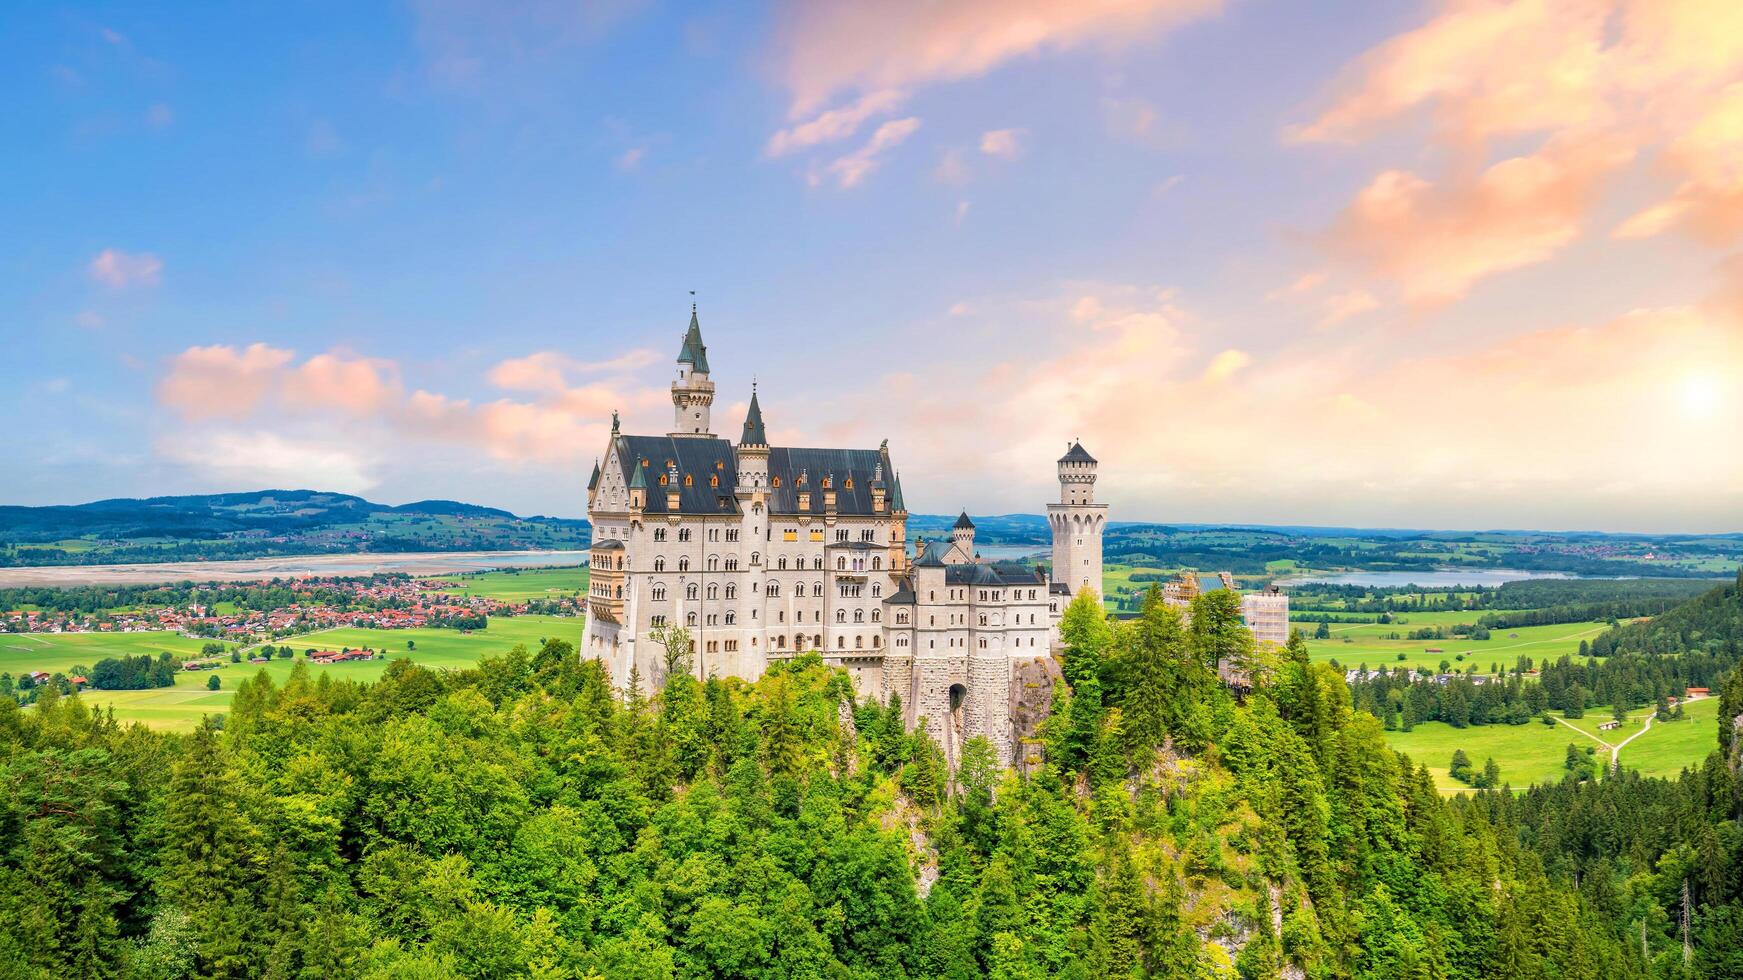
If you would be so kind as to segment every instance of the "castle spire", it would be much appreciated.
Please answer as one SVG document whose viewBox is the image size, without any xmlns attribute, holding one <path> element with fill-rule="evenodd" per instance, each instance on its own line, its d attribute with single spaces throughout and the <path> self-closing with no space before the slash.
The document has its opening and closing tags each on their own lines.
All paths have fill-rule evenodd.
<svg viewBox="0 0 1743 980">
<path fill-rule="evenodd" d="M 740 442 L 744 445 L 768 445 L 766 432 L 755 386 L 753 381 L 753 393 L 749 405 L 744 423 Z"/>
<path fill-rule="evenodd" d="M 706 356 L 706 348 L 701 336 L 698 317 L 695 304 L 693 303 L 692 313 L 677 362 L 690 364 L 692 373 L 705 375 L 710 372 Z"/>
</svg>

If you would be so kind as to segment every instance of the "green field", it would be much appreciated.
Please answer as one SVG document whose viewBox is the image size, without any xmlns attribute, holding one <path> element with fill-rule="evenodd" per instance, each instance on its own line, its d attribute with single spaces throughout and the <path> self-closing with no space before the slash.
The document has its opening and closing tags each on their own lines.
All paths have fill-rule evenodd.
<svg viewBox="0 0 1743 980">
<path fill-rule="evenodd" d="M 1393 640 L 1381 638 L 1392 632 L 1404 633 L 1427 626 L 1470 622 L 1474 614 L 1467 613 L 1424 613 L 1403 617 L 1411 621 L 1403 624 L 1331 624 L 1331 639 L 1308 639 L 1311 660 L 1318 662 L 1335 661 L 1347 669 L 1366 665 L 1370 670 L 1399 666 L 1437 668 L 1443 659 L 1459 670 L 1475 665 L 1487 674 L 1494 667 L 1511 668 L 1522 655 L 1539 664 L 1578 654 L 1580 640 L 1591 640 L 1609 627 L 1605 622 L 1568 623 L 1494 631 L 1486 642 L 1457 637 L 1444 640 Z M 1305 630 L 1311 624 L 1298 624 Z M 1429 654 L 1431 648 L 1443 651 Z"/>
<path fill-rule="evenodd" d="M 127 633 L 0 634 L 0 673 L 18 674 L 29 671 L 66 672 L 76 665 L 89 666 L 106 657 L 148 655 L 155 656 L 166 651 L 181 657 L 197 656 L 203 644 L 212 641 L 186 637 L 166 631 Z"/>
<path fill-rule="evenodd" d="M 1449 769 L 1454 750 L 1463 749 L 1476 769 L 1481 770 L 1488 758 L 1494 758 L 1500 768 L 1503 782 L 1515 788 L 1522 788 L 1540 782 L 1557 782 L 1563 777 L 1566 747 L 1571 742 L 1585 742 L 1582 736 L 1559 725 L 1549 728 L 1534 720 L 1526 725 L 1485 725 L 1458 729 L 1441 722 L 1424 722 L 1409 732 L 1395 731 L 1386 733 L 1386 740 L 1392 748 L 1409 756 L 1414 764 L 1428 766 L 1438 788 L 1445 792 L 1468 790 L 1469 786 L 1451 778 Z"/>
<path fill-rule="evenodd" d="M 541 569 L 509 569 L 461 575 L 446 574 L 428 577 L 452 583 L 454 587 L 443 590 L 458 595 L 473 595 L 510 602 L 518 602 L 535 599 L 574 597 L 584 594 L 588 583 L 588 570 L 583 567 Z"/>
<path fill-rule="evenodd" d="M 1387 743 L 1419 764 L 1428 764 L 1438 788 L 1447 792 L 1469 790 L 1467 785 L 1450 778 L 1451 753 L 1462 748 L 1478 770 L 1492 756 L 1500 767 L 1504 781 L 1517 789 L 1541 781 L 1558 781 L 1563 776 L 1566 745 L 1595 746 L 1600 766 L 1609 767 L 1613 748 L 1627 741 L 1620 751 L 1620 764 L 1648 776 L 1676 777 L 1684 768 L 1697 767 L 1716 746 L 1717 697 L 1685 703 L 1685 719 L 1654 723 L 1642 733 L 1645 719 L 1654 714 L 1655 707 L 1632 710 L 1619 729 L 1604 731 L 1597 726 L 1612 719 L 1608 706 L 1589 708 L 1581 719 L 1565 719 L 1556 711 L 1557 723 L 1552 729 L 1535 720 L 1523 726 L 1489 725 L 1456 729 L 1439 721 L 1420 724 L 1410 732 L 1386 732 Z"/>
<path fill-rule="evenodd" d="M 370 648 L 385 651 L 388 659 L 310 666 L 314 673 L 330 672 L 338 679 L 369 681 L 379 678 L 393 659 L 408 658 L 418 664 L 435 668 L 468 668 L 485 655 L 500 654 L 521 643 L 533 650 L 544 637 L 561 638 L 579 646 L 585 620 L 578 617 L 523 616 L 491 618 L 489 629 L 464 633 L 454 630 L 424 628 L 388 630 L 349 627 L 298 636 L 284 641 L 300 653 L 308 649 Z M 118 720 L 143 722 L 155 728 L 186 731 L 195 728 L 204 714 L 221 713 L 228 704 L 236 686 L 265 668 L 276 683 L 283 683 L 297 659 L 274 659 L 269 665 L 227 664 L 217 671 L 178 673 L 174 687 L 137 691 L 85 691 L 80 697 L 88 704 L 101 709 L 113 706 Z M 76 663 L 89 663 L 120 652 L 156 652 L 161 646 L 124 649 L 93 642 L 81 646 Z M 43 638 L 53 640 L 77 638 L 92 640 L 154 637 L 160 642 L 183 639 L 166 634 L 62 634 Z M 205 688 L 209 677 L 218 676 L 223 689 L 214 693 Z M 193 653 L 202 641 L 194 640 Z M 45 665 L 29 669 L 54 669 Z"/>
</svg>

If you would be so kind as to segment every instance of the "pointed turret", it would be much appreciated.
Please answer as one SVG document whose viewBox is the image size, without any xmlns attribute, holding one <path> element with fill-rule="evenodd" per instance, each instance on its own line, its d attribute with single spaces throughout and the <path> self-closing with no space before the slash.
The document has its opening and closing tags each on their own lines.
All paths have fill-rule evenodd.
<svg viewBox="0 0 1743 980">
<path fill-rule="evenodd" d="M 693 303 L 692 315 L 677 359 L 679 363 L 689 364 L 693 373 L 708 374 L 709 368 L 706 356 L 706 348 L 701 336 L 696 308 Z"/>
<path fill-rule="evenodd" d="M 594 463 L 589 481 L 587 487 L 590 492 L 597 490 L 602 475 L 599 461 L 596 459 Z"/>
<path fill-rule="evenodd" d="M 898 472 L 894 476 L 891 494 L 891 506 L 893 511 L 902 512 L 906 511 L 902 488 Z"/>
<path fill-rule="evenodd" d="M 747 445 L 764 446 L 768 445 L 765 427 L 756 391 L 753 385 L 753 393 L 744 423 L 740 444 Z"/>
<path fill-rule="evenodd" d="M 714 391 L 714 385 L 710 378 L 705 346 L 702 340 L 695 305 L 677 360 L 678 376 L 671 389 L 674 408 L 674 428 L 670 435 L 677 437 L 712 437 L 710 426 L 710 414 Z"/>
</svg>

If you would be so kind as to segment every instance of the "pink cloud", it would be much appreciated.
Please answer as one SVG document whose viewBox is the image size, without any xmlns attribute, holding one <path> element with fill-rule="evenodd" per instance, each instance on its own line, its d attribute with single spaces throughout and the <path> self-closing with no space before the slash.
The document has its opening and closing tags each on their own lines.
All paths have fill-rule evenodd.
<svg viewBox="0 0 1743 980">
<path fill-rule="evenodd" d="M 1009 128 L 984 132 L 979 143 L 982 154 L 1008 159 L 1013 159 L 1022 153 L 1022 141 L 1027 131 L 1022 129 Z"/>
<path fill-rule="evenodd" d="M 961 0 L 943 4 L 928 0 L 886 0 L 880 3 L 859 3 L 848 0 L 810 0 L 788 3 L 780 16 L 784 41 L 783 74 L 792 96 L 795 116 L 807 115 L 841 91 L 908 90 L 918 85 L 979 75 L 1011 59 L 1046 52 L 1067 50 L 1094 43 L 1115 47 L 1218 12 L 1222 0 Z"/>
<path fill-rule="evenodd" d="M 131 254 L 110 248 L 100 252 L 88 264 L 87 271 L 94 280 L 113 289 L 120 289 L 135 285 L 156 286 L 161 282 L 162 260 L 150 253 Z"/>
<path fill-rule="evenodd" d="M 294 358 L 294 352 L 257 343 L 240 350 L 230 345 L 195 346 L 171 358 L 169 371 L 157 386 L 158 401 L 173 408 L 187 419 L 203 419 L 227 415 L 244 416 L 251 414 L 278 384 L 285 366 Z"/>
<path fill-rule="evenodd" d="M 851 104 L 840 108 L 822 111 L 808 120 L 777 132 L 770 138 L 764 153 L 771 158 L 823 143 L 841 140 L 853 136 L 867 119 L 895 111 L 905 99 L 903 93 L 895 90 L 881 90 L 867 93 Z"/>
<path fill-rule="evenodd" d="M 833 178 L 839 187 L 846 189 L 857 186 L 878 168 L 885 153 L 907 140 L 920 126 L 921 120 L 915 116 L 887 122 L 880 126 L 866 144 L 853 153 L 836 159 L 820 173 L 814 173 L 811 178 L 812 185 L 822 183 L 825 178 Z"/>
</svg>

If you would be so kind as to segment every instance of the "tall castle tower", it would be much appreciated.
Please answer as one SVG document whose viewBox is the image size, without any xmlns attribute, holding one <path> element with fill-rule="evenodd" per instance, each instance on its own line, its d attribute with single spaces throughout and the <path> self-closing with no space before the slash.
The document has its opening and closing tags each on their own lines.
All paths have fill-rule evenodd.
<svg viewBox="0 0 1743 980">
<path fill-rule="evenodd" d="M 1074 442 L 1065 455 L 1058 460 L 1058 476 L 1060 484 L 1060 501 L 1047 507 L 1053 541 L 1052 558 L 1052 582 L 1065 585 L 1074 595 L 1087 585 L 1099 600 L 1102 596 L 1102 538 L 1108 505 L 1094 502 L 1097 462 L 1078 442 Z"/>
<path fill-rule="evenodd" d="M 714 385 L 710 378 L 705 346 L 702 341 L 695 305 L 678 359 L 678 377 L 671 389 L 674 411 L 674 429 L 668 434 L 674 437 L 712 437 L 710 426 L 711 406 L 714 394 Z"/>
</svg>

